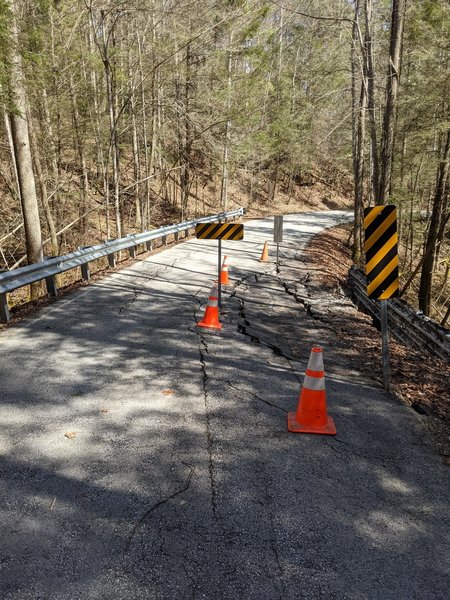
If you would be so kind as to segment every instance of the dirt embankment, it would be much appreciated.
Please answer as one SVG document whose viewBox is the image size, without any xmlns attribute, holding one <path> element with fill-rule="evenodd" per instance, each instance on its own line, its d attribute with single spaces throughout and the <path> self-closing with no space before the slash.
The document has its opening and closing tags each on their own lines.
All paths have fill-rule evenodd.
<svg viewBox="0 0 450 600">
<path fill-rule="evenodd" d="M 450 421 L 450 367 L 445 362 L 424 352 L 408 348 L 391 337 L 389 342 L 392 391 L 404 402 L 422 415 L 438 441 L 439 449 L 450 465 L 449 449 Z M 306 258 L 313 274 L 314 284 L 332 293 L 340 289 L 347 290 L 347 274 L 352 263 L 349 244 L 350 226 L 342 226 L 324 232 L 316 236 L 306 249 Z M 381 354 L 381 335 L 376 329 L 370 316 L 358 311 L 343 318 L 342 313 L 336 314 L 334 326 L 338 328 L 343 343 L 357 350 L 356 357 L 358 370 L 382 382 Z"/>
</svg>

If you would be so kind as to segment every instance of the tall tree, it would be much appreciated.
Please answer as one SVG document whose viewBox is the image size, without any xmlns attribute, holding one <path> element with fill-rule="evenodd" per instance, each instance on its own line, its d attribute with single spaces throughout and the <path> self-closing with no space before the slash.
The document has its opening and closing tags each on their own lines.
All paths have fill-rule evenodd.
<svg viewBox="0 0 450 600">
<path fill-rule="evenodd" d="M 362 216 L 363 212 L 364 172 L 365 121 L 367 102 L 367 83 L 366 70 L 364 66 L 364 55 L 361 59 L 359 52 L 361 37 L 359 22 L 361 9 L 360 0 L 356 0 L 354 17 L 352 29 L 351 61 L 352 81 L 353 145 L 354 196 L 354 224 L 352 257 L 355 264 L 360 264 L 362 256 Z"/>
<path fill-rule="evenodd" d="M 5 0 L 10 10 L 10 33 L 11 43 L 9 55 L 10 59 L 10 91 L 14 109 L 10 113 L 11 128 L 19 186 L 25 233 L 27 258 L 29 263 L 41 261 L 43 257 L 41 229 L 35 181 L 31 151 L 27 115 L 27 95 L 22 65 L 22 58 L 20 52 L 19 38 L 16 9 L 14 0 Z M 33 287 L 32 295 L 36 292 Z"/>
<path fill-rule="evenodd" d="M 387 204 L 391 191 L 392 167 L 394 147 L 395 129 L 397 110 L 397 100 L 399 84 L 404 22 L 405 16 L 406 0 L 393 0 L 392 5 L 390 45 L 387 75 L 386 94 L 386 102 L 384 114 L 382 138 L 381 163 L 379 190 L 375 201 L 379 204 Z"/>
<path fill-rule="evenodd" d="M 426 315 L 430 315 L 433 271 L 437 250 L 437 245 L 439 238 L 439 232 L 443 218 L 443 212 L 444 204 L 448 195 L 446 188 L 448 179 L 450 158 L 450 128 L 443 137 L 442 152 L 438 167 L 436 188 L 434 196 L 430 223 L 424 251 L 424 258 L 422 266 L 419 293 L 419 307 Z"/>
</svg>

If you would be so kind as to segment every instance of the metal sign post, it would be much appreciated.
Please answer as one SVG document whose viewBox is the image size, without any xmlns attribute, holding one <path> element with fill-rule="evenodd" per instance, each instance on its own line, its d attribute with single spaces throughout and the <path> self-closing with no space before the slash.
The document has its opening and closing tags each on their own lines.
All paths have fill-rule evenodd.
<svg viewBox="0 0 450 600">
<path fill-rule="evenodd" d="M 283 215 L 279 215 L 274 217 L 274 241 L 277 245 L 276 268 L 277 272 L 279 272 L 279 244 L 283 239 Z"/>
<path fill-rule="evenodd" d="M 222 241 L 220 237 L 218 240 L 218 305 L 220 309 L 221 305 L 221 254 L 222 246 L 221 248 Z"/>
<path fill-rule="evenodd" d="M 231 241 L 236 240 L 242 240 L 244 237 L 244 225 L 235 223 L 224 223 L 220 222 L 216 222 L 196 225 L 196 235 L 197 239 L 218 239 L 218 245 L 218 305 L 221 306 L 221 269 L 222 239 Z"/>
<path fill-rule="evenodd" d="M 388 300 L 380 300 L 380 317 L 382 340 L 382 356 L 383 378 L 384 389 L 388 392 L 390 391 L 390 377 L 389 354 L 388 320 L 387 306 Z"/>
<path fill-rule="evenodd" d="M 398 243 L 396 209 L 395 205 L 381 205 L 365 209 L 364 216 L 365 249 L 366 261 L 367 295 L 371 299 L 380 301 L 380 319 L 382 339 L 382 355 L 383 381 L 385 390 L 390 391 L 388 324 L 387 300 L 398 296 L 399 290 L 397 241 Z"/>
</svg>

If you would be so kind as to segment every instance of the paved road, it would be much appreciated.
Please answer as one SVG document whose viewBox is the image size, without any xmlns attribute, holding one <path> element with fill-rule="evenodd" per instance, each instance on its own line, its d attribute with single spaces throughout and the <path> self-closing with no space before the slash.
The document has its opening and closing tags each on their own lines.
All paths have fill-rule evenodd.
<svg viewBox="0 0 450 600">
<path fill-rule="evenodd" d="M 215 273 L 216 243 L 190 240 L 79 291 L 0 335 L 0 595 L 3 600 L 148 599 L 328 599 L 433 600 L 449 598 L 448 475 L 442 462 L 423 441 L 427 435 L 417 414 L 386 396 L 375 383 L 364 379 L 352 366 L 352 348 L 342 347 L 326 316 L 310 310 L 298 294 L 306 275 L 300 248 L 312 234 L 345 218 L 340 212 L 286 216 L 282 272 L 258 262 L 263 240 L 271 238 L 271 220 L 246 223 L 246 240 L 226 244 L 233 285 L 225 295 L 222 333 L 196 330 Z M 285 413 L 294 409 L 311 345 L 323 343 L 329 408 L 339 430 L 336 438 L 288 434 Z"/>
</svg>

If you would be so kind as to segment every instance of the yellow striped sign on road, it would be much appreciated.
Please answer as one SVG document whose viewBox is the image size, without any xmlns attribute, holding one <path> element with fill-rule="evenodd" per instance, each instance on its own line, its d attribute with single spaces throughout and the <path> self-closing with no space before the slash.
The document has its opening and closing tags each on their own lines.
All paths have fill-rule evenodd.
<svg viewBox="0 0 450 600">
<path fill-rule="evenodd" d="M 368 208 L 364 210 L 365 247 L 366 261 L 367 291 L 369 298 L 377 300 L 385 300 L 398 296 L 399 292 L 397 243 L 398 243 L 396 209 L 395 205 L 382 205 Z"/>
<path fill-rule="evenodd" d="M 196 237 L 199 239 L 217 239 L 234 241 L 237 240 L 242 240 L 244 237 L 244 224 L 212 222 L 212 223 L 200 224 L 196 225 Z"/>
</svg>

